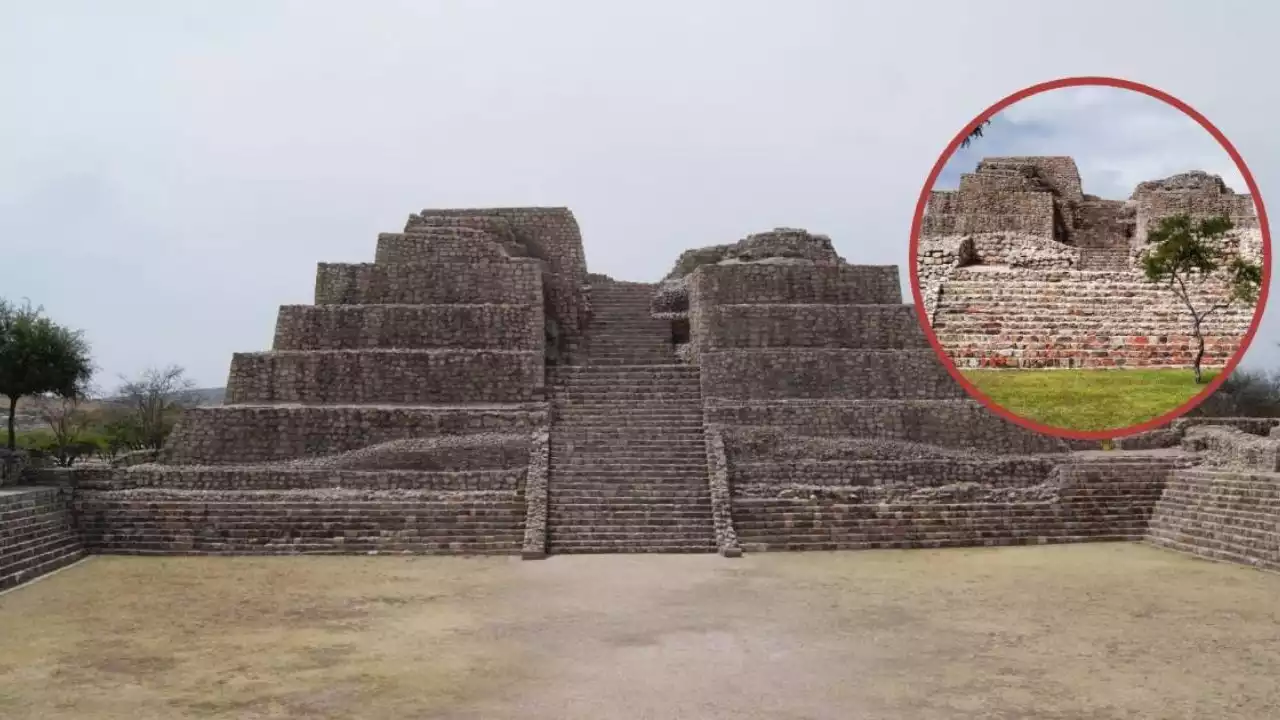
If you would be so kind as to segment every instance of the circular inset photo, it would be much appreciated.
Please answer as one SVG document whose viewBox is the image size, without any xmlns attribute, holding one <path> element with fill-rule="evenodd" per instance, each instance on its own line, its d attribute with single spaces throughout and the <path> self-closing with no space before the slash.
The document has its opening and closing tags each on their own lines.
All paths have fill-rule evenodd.
<svg viewBox="0 0 1280 720">
<path fill-rule="evenodd" d="M 911 277 L 916 309 L 928 337 L 950 372 L 974 397 L 1008 419 L 1042 432 L 1079 439 L 1109 439 L 1158 427 L 1193 409 L 1226 379 L 1249 344 L 1264 307 L 1270 271 L 1270 246 L 1265 211 L 1247 166 L 1224 136 L 1205 118 L 1181 101 L 1150 87 L 1110 78 L 1077 78 L 1046 83 L 1004 98 L 959 133 L 935 166 L 922 191 L 911 235 Z"/>
</svg>

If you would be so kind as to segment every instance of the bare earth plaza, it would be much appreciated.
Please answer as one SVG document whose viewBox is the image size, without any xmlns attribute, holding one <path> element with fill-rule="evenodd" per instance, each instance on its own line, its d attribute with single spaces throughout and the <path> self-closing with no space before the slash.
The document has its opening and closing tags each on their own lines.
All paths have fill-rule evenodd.
<svg viewBox="0 0 1280 720">
<path fill-rule="evenodd" d="M 620 282 L 588 271 L 577 221 L 566 208 L 422 210 L 400 232 L 379 235 L 371 264 L 320 263 L 313 304 L 280 307 L 273 348 L 232 357 L 225 404 L 188 411 L 160 453 L 133 453 L 109 465 L 17 470 L 22 482 L 0 488 L 0 698 L 3 718 L 785 718 L 1265 718 L 1280 707 L 1280 418 L 1189 418 L 1117 441 L 1115 449 L 1036 433 L 1005 420 L 968 397 L 935 355 L 902 291 L 898 267 L 850 264 L 825 236 L 786 227 L 682 254 L 658 283 Z M 1085 265 L 1123 263 L 1128 251 L 1100 243 L 1076 255 Z M 984 272 L 955 266 L 950 283 Z M 1189 193 L 1217 192 L 1197 179 Z M 1234 342 L 1240 319 L 1222 331 Z"/>
</svg>

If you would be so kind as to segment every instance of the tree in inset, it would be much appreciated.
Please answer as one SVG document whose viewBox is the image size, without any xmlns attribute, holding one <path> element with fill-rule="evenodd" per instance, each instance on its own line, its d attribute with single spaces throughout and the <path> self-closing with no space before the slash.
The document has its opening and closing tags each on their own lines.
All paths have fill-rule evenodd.
<svg viewBox="0 0 1280 720">
<path fill-rule="evenodd" d="M 1262 267 L 1239 256 L 1227 258 L 1221 243 L 1234 226 L 1228 217 L 1222 216 L 1193 220 L 1190 215 L 1181 214 L 1163 218 L 1157 227 L 1148 233 L 1147 242 L 1151 247 L 1142 259 L 1147 280 L 1166 285 L 1188 310 L 1192 320 L 1192 332 L 1197 344 L 1193 364 L 1196 383 L 1203 383 L 1202 363 L 1205 352 L 1203 326 L 1209 316 L 1238 302 L 1256 303 L 1262 279 Z M 1222 268 L 1229 291 L 1223 295 L 1198 292 L 1201 282 Z"/>
<path fill-rule="evenodd" d="M 974 140 L 983 137 L 985 127 L 991 123 L 990 118 L 975 126 L 965 138 L 961 141 L 960 148 L 968 148 Z"/>
<path fill-rule="evenodd" d="M 26 304 L 20 307 L 0 299 L 0 394 L 8 398 L 8 450 L 13 451 L 16 447 L 15 419 L 18 402 L 21 398 L 49 395 L 65 398 L 82 397 L 93 372 L 89 348 L 81 332 L 62 327 L 43 315 L 43 309 Z"/>
</svg>

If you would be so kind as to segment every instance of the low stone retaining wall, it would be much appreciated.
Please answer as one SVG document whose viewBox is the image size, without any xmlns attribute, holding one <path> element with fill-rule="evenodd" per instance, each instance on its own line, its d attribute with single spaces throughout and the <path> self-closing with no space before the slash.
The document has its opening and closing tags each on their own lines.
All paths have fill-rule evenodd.
<svg viewBox="0 0 1280 720">
<path fill-rule="evenodd" d="M 745 497 L 737 493 L 733 499 L 734 524 L 744 551 L 805 550 L 836 550 L 878 548 L 925 548 L 1099 541 L 1142 540 L 1149 520 L 1170 472 L 1187 461 L 1176 458 L 1143 457 L 1070 461 L 1060 466 L 1039 484 L 1010 487 L 985 486 L 975 483 L 939 488 L 869 486 L 864 488 L 814 489 L 780 487 L 772 496 Z"/>
<path fill-rule="evenodd" d="M 1274 473 L 1189 469 L 1174 473 L 1155 508 L 1147 538 L 1152 544 L 1209 558 L 1240 563 L 1280 572 L 1280 475 Z"/>
<path fill-rule="evenodd" d="M 12 587 L 74 562 L 84 556 L 84 550 L 75 528 L 69 505 L 70 494 L 67 490 L 56 487 L 17 487 L 0 490 L 0 591 Z"/>
<path fill-rule="evenodd" d="M 289 554 L 322 553 L 511 554 L 520 552 L 525 520 L 525 504 L 522 492 L 492 491 L 447 493 L 435 491 L 301 490 L 259 491 L 184 491 L 148 490 L 77 491 L 75 504 L 85 544 L 92 552 L 120 554 Z"/>
</svg>

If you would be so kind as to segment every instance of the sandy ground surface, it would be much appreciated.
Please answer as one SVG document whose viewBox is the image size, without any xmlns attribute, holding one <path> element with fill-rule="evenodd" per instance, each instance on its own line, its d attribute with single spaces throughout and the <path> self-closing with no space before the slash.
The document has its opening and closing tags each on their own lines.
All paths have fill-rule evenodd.
<svg viewBox="0 0 1280 720">
<path fill-rule="evenodd" d="M 735 561 L 712 556 L 561 556 L 542 561 L 412 557 L 164 558 L 99 557 L 0 597 L 0 718 L 86 718 L 288 718 L 631 719 L 646 718 L 893 719 L 972 718 L 1280 718 L 1280 575 L 1203 561 L 1140 545 L 1097 544 L 997 549 L 752 555 Z"/>
</svg>

